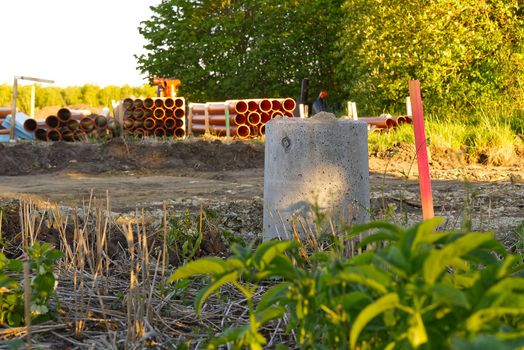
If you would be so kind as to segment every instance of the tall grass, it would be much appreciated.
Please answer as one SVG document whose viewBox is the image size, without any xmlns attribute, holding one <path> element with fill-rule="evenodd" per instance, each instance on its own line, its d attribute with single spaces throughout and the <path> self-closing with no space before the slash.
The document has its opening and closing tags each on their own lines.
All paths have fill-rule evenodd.
<svg viewBox="0 0 524 350">
<path fill-rule="evenodd" d="M 432 113 L 425 116 L 425 126 L 428 145 L 435 148 L 456 150 L 464 153 L 468 161 L 496 165 L 506 165 L 512 163 L 524 148 L 523 138 L 524 134 L 524 111 L 518 110 L 501 110 L 493 108 L 487 110 L 477 110 L 473 112 L 466 113 L 458 111 L 446 111 L 438 114 Z M 369 135 L 370 153 L 382 153 L 393 149 L 403 143 L 413 144 L 414 140 L 412 125 L 403 125 L 389 132 L 373 133 Z"/>
</svg>

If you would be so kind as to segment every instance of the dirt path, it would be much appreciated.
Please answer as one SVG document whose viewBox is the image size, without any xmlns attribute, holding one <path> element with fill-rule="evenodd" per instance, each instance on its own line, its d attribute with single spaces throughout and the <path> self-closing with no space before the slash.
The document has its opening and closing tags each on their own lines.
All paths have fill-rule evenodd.
<svg viewBox="0 0 524 350">
<path fill-rule="evenodd" d="M 91 192 L 100 199 L 109 191 L 112 211 L 125 213 L 144 208 L 156 216 L 165 201 L 171 210 L 197 210 L 201 205 L 217 209 L 230 216 L 240 211 L 248 211 L 256 232 L 261 226 L 263 183 L 263 144 L 238 144 L 227 147 L 219 143 L 155 144 L 127 144 L 120 141 L 103 145 L 21 145 L 0 148 L 0 159 L 3 165 L 0 170 L 0 198 L 8 199 L 24 196 L 36 201 L 51 202 L 70 207 L 79 206 L 90 197 Z M 490 168 L 479 165 L 467 165 L 453 166 L 453 160 L 442 157 L 433 160 L 432 170 L 435 213 L 446 217 L 446 228 L 458 228 L 469 224 L 476 230 L 494 229 L 505 240 L 513 238 L 516 228 L 524 222 L 524 183 L 522 166 Z M 389 158 L 370 158 L 372 210 L 375 218 L 384 218 L 402 224 L 420 221 L 420 209 L 416 168 L 408 155 L 399 155 Z"/>
</svg>

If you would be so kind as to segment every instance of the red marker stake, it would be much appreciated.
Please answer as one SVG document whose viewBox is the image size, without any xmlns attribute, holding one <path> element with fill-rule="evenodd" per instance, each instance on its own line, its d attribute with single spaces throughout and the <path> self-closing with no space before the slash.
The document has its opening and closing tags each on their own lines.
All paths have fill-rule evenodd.
<svg viewBox="0 0 524 350">
<path fill-rule="evenodd" d="M 414 131 L 419 179 L 423 219 L 426 220 L 430 219 L 434 217 L 434 213 L 429 165 L 427 150 L 426 138 L 424 125 L 422 101 L 420 87 L 420 82 L 417 80 L 411 80 L 409 83 L 409 90 L 411 102 L 413 118 Z"/>
</svg>

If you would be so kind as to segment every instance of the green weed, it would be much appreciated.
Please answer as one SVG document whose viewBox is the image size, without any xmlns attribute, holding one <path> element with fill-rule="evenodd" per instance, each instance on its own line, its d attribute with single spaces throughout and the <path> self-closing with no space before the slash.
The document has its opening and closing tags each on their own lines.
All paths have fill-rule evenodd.
<svg viewBox="0 0 524 350">
<path fill-rule="evenodd" d="M 300 243 L 288 241 L 269 241 L 256 248 L 234 246 L 233 255 L 225 260 L 209 257 L 193 261 L 178 269 L 170 276 L 168 282 L 184 280 L 197 275 L 210 275 L 209 283 L 202 288 L 195 299 L 195 310 L 199 314 L 207 298 L 226 284 L 234 285 L 246 298 L 250 317 L 249 324 L 227 329 L 220 337 L 210 340 L 208 349 L 214 349 L 223 344 L 228 344 L 233 349 L 249 348 L 255 350 L 267 345 L 268 340 L 261 330 L 266 323 L 286 316 L 289 330 L 293 330 L 298 347 L 304 349 L 460 349 L 487 348 L 492 345 L 502 349 L 524 346 L 524 283 L 522 257 L 509 254 L 491 233 L 465 232 L 436 232 L 443 219 L 436 218 L 406 229 L 384 222 L 375 222 L 353 227 L 347 237 L 372 232 L 359 245 L 365 252 L 352 258 L 345 258 L 336 247 L 314 253 L 305 260 L 300 253 Z M 263 283 L 272 285 L 256 304 L 253 296 Z"/>
</svg>

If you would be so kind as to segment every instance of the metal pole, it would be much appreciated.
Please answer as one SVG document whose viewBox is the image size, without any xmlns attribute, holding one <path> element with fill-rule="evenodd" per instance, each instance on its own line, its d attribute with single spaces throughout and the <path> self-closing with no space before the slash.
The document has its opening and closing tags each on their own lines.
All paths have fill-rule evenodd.
<svg viewBox="0 0 524 350">
<path fill-rule="evenodd" d="M 229 102 L 226 102 L 225 105 L 225 114 L 226 132 L 226 144 L 229 144 L 230 142 L 230 121 L 229 106 Z"/>
<path fill-rule="evenodd" d="M 31 93 L 30 110 L 30 117 L 33 118 L 34 118 L 35 114 L 35 86 L 34 83 L 31 87 Z"/>
<path fill-rule="evenodd" d="M 11 115 L 10 136 L 10 142 L 14 142 L 14 136 L 16 117 L 17 104 L 18 90 L 18 86 L 17 88 L 18 82 L 18 77 L 14 76 L 13 89 L 13 95 L 12 108 Z"/>
</svg>

